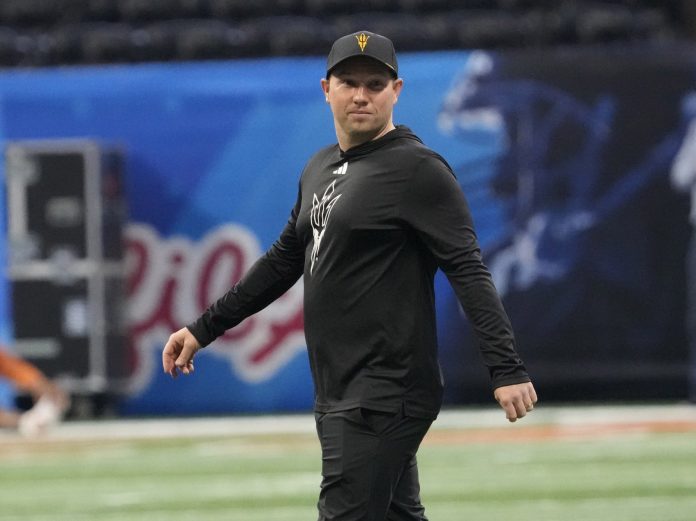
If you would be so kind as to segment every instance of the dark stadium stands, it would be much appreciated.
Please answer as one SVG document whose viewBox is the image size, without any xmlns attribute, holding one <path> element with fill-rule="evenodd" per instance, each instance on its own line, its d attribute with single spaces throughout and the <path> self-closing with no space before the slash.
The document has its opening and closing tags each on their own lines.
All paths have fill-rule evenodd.
<svg viewBox="0 0 696 521">
<path fill-rule="evenodd" d="M 365 28 L 391 36 L 400 50 L 424 50 L 466 48 L 513 48 L 640 41 L 657 42 L 693 38 L 696 27 L 693 2 L 688 0 L 372 0 L 9 0 L 0 2 L 0 67 L 30 67 L 51 65 L 218 59 L 275 55 L 324 55 L 329 43 L 341 34 Z"/>
</svg>

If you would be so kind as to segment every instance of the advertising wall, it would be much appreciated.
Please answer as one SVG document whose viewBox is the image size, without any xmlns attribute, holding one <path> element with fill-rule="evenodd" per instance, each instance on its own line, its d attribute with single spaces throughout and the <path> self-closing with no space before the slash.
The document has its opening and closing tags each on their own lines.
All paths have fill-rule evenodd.
<svg viewBox="0 0 696 521">
<path fill-rule="evenodd" d="M 696 64 L 687 52 L 672 49 L 665 53 L 572 51 L 545 55 L 456 52 L 403 55 L 399 67 L 406 84 L 396 109 L 395 122 L 406 124 L 451 163 L 470 203 L 484 253 L 517 332 L 519 350 L 543 392 L 551 399 L 618 397 L 624 389 L 634 397 L 683 396 L 687 393 L 686 254 L 690 231 L 688 193 L 674 187 L 670 177 L 677 154 L 683 147 L 693 109 Z M 126 233 L 129 346 L 125 352 L 132 375 L 120 411 L 125 414 L 201 413 L 300 410 L 311 408 L 312 390 L 303 336 L 301 282 L 270 307 L 230 331 L 199 355 L 195 376 L 172 381 L 161 372 L 161 349 L 169 333 L 195 318 L 211 301 L 226 291 L 279 234 L 294 202 L 300 170 L 313 151 L 335 141 L 331 115 L 318 86 L 324 67 L 323 58 L 305 58 L 12 71 L 0 75 L 0 138 L 4 145 L 14 140 L 88 138 L 119 145 L 124 151 L 129 218 Z M 443 277 L 437 279 L 437 291 L 441 356 L 449 404 L 489 399 L 488 383 L 465 319 Z"/>
</svg>

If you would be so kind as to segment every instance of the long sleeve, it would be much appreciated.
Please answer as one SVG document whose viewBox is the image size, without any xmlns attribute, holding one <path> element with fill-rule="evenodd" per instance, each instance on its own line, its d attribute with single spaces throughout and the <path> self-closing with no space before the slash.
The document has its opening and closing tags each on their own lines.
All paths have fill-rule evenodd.
<svg viewBox="0 0 696 521">
<path fill-rule="evenodd" d="M 246 318 L 263 309 L 286 292 L 302 276 L 304 264 L 304 247 L 298 239 L 295 227 L 301 200 L 301 194 L 298 198 L 289 219 L 280 236 L 264 255 L 258 259 L 240 281 L 236 284 L 224 295 L 209 307 L 197 320 L 187 326 L 202 346 L 207 345 Z"/>
<path fill-rule="evenodd" d="M 416 232 L 440 268 L 448 278 L 478 338 L 481 355 L 490 375 L 494 387 L 530 381 L 525 368 L 515 349 L 515 342 L 511 324 L 487 268 L 483 263 L 470 212 L 463 193 L 450 169 L 439 156 L 433 155 L 424 158 L 417 167 L 406 192 L 402 206 L 402 215 Z"/>
</svg>

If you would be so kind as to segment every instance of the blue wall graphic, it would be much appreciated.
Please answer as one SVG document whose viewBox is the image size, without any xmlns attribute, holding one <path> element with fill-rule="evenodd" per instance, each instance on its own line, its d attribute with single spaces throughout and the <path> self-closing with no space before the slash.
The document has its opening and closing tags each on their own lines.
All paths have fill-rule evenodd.
<svg viewBox="0 0 696 521">
<path fill-rule="evenodd" d="M 689 233 L 687 196 L 669 186 L 669 169 L 689 124 L 680 110 L 682 100 L 694 86 L 695 63 L 686 53 L 627 52 L 604 59 L 592 50 L 572 53 L 522 54 L 454 52 L 402 55 L 399 66 L 406 83 L 395 113 L 395 122 L 406 124 L 453 166 L 470 202 L 486 260 L 503 295 L 518 336 L 518 349 L 549 398 L 592 396 L 598 384 L 605 394 L 617 392 L 612 383 L 677 381 L 671 395 L 684 392 L 686 358 L 684 261 Z M 160 370 L 160 350 L 170 331 L 194 319 L 211 300 L 222 294 L 277 237 L 294 202 L 300 170 L 315 149 L 335 141 L 331 115 L 320 90 L 324 58 L 304 58 L 8 71 L 0 77 L 0 140 L 90 138 L 121 146 L 126 154 L 126 187 L 130 217 L 127 232 L 130 344 L 126 353 L 134 376 L 120 410 L 125 414 L 303 410 L 312 406 L 312 388 L 302 336 L 302 291 L 300 285 L 256 317 L 248 320 L 200 354 L 195 377 L 171 381 Z M 449 404 L 491 399 L 486 376 L 464 318 L 443 276 L 437 279 L 441 355 Z M 2 334 L 9 336 L 7 283 L 2 280 L 0 306 Z"/>
</svg>

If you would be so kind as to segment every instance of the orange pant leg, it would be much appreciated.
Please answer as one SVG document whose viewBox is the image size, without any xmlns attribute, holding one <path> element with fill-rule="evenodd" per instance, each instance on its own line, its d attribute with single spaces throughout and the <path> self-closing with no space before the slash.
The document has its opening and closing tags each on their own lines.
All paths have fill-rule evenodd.
<svg viewBox="0 0 696 521">
<path fill-rule="evenodd" d="M 4 377 L 10 380 L 18 389 L 31 392 L 36 390 L 44 383 L 46 379 L 42 372 L 30 363 L 12 355 L 0 348 L 0 376 Z"/>
</svg>

